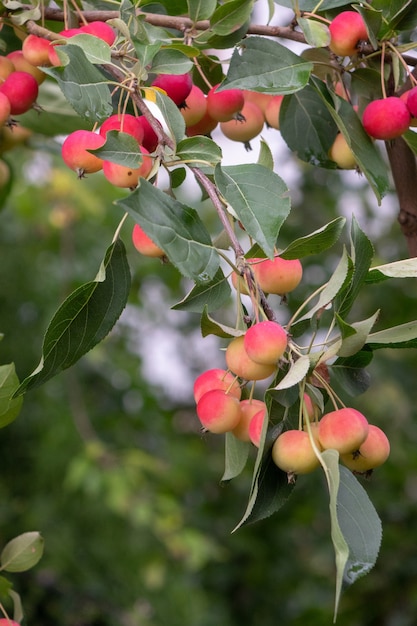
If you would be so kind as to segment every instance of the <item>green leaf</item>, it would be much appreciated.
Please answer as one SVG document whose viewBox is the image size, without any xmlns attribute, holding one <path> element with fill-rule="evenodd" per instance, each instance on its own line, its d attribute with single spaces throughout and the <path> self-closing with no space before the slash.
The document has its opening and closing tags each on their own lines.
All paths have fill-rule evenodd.
<svg viewBox="0 0 417 626">
<path fill-rule="evenodd" d="M 152 72 L 156 74 L 167 74 L 178 75 L 187 73 L 193 68 L 193 62 L 180 50 L 167 48 L 158 51 L 154 56 L 152 60 Z"/>
<path fill-rule="evenodd" d="M 327 108 L 336 125 L 343 134 L 354 155 L 360 169 L 366 177 L 379 202 L 389 189 L 388 169 L 384 160 L 375 144 L 364 130 L 359 117 L 349 102 L 334 94 L 331 99 L 327 90 L 323 82 L 315 79 L 313 82 L 318 94 Z"/>
<path fill-rule="evenodd" d="M 417 258 L 410 258 L 370 268 L 366 280 L 367 283 L 379 282 L 392 277 L 395 278 L 417 278 Z"/>
<path fill-rule="evenodd" d="M 69 55 L 67 50 L 68 46 L 76 46 L 80 47 L 90 63 L 103 65 L 111 63 L 111 48 L 105 41 L 98 37 L 87 33 L 73 36 L 67 44 L 63 44 L 64 52 Z"/>
<path fill-rule="evenodd" d="M 225 438 L 225 469 L 221 480 L 223 482 L 231 480 L 240 474 L 243 470 L 246 464 L 249 454 L 250 442 L 245 442 L 238 439 L 231 432 L 227 432 Z"/>
<path fill-rule="evenodd" d="M 301 29 L 308 44 L 314 48 L 318 48 L 328 46 L 330 42 L 330 33 L 327 25 L 314 19 L 309 19 L 298 17 L 297 20 L 298 25 Z"/>
<path fill-rule="evenodd" d="M 406 323 L 373 333 L 369 334 L 367 343 L 372 349 L 389 348 L 411 348 L 417 347 L 417 321 L 413 321 Z"/>
<path fill-rule="evenodd" d="M 158 91 L 156 91 L 156 104 L 163 117 L 168 128 L 169 133 L 176 143 L 178 143 L 184 138 L 185 132 L 185 121 L 177 106 L 172 100 L 172 99 Z"/>
<path fill-rule="evenodd" d="M 9 541 L 3 549 L 0 556 L 1 570 L 12 572 L 22 572 L 27 570 L 36 565 L 42 556 L 44 545 L 44 541 L 39 532 L 34 531 L 24 533 Z"/>
<path fill-rule="evenodd" d="M 262 138 L 260 141 L 260 148 L 259 155 L 257 163 L 262 166 L 266 167 L 271 170 L 275 169 L 274 168 L 274 161 L 271 149 L 265 141 Z"/>
<path fill-rule="evenodd" d="M 287 373 L 274 388 L 276 390 L 288 389 L 296 385 L 305 378 L 310 368 L 310 360 L 307 355 L 303 355 L 293 363 L 291 365 Z"/>
<path fill-rule="evenodd" d="M 43 343 L 41 360 L 37 368 L 19 386 L 15 395 L 19 395 L 44 383 L 61 371 L 71 366 L 85 354 L 106 337 L 120 316 L 126 304 L 130 288 L 130 274 L 123 242 L 119 238 L 108 248 L 95 280 L 84 284 L 70 294 L 54 315 L 47 329 Z"/>
<path fill-rule="evenodd" d="M 143 160 L 143 154 L 136 139 L 128 133 L 112 130 L 107 132 L 105 144 L 100 148 L 88 151 L 105 160 L 110 161 L 131 168 L 139 168 Z"/>
<path fill-rule="evenodd" d="M 286 185 L 278 175 L 262 165 L 254 164 L 246 164 L 222 167 L 218 164 L 215 169 L 215 180 L 219 189 L 233 209 L 249 235 L 256 240 L 266 255 L 272 258 L 274 254 L 274 249 L 280 229 L 290 211 L 290 202 Z"/>
<path fill-rule="evenodd" d="M 217 4 L 217 0 L 187 0 L 188 10 L 188 15 L 190 19 L 194 22 L 201 20 L 206 20 L 210 19 L 214 12 L 216 8 Z"/>
<path fill-rule="evenodd" d="M 230 0 L 215 10 L 211 17 L 210 24 L 213 31 L 216 35 L 222 36 L 226 36 L 241 28 L 247 21 L 251 15 L 253 7 L 253 0 Z"/>
<path fill-rule="evenodd" d="M 140 185 L 127 197 L 118 201 L 117 204 L 130 214 L 156 244 L 163 249 L 169 259 L 185 277 L 192 279 L 199 283 L 209 284 L 214 278 L 219 268 L 219 257 L 211 242 L 210 236 L 203 223 L 195 210 L 180 203 L 147 181 L 142 180 Z"/>
<path fill-rule="evenodd" d="M 345 393 L 353 397 L 364 393 L 370 386 L 371 381 L 369 373 L 365 369 L 369 364 L 373 357 L 373 351 L 364 349 L 349 357 L 340 357 L 331 365 L 330 370 L 331 375 L 339 384 Z"/>
<path fill-rule="evenodd" d="M 292 95 L 283 99 L 280 111 L 280 133 L 290 149 L 302 160 L 315 166 L 331 168 L 336 166 L 329 156 L 329 152 L 337 133 L 337 127 L 331 115 L 320 97 L 310 84 L 303 89 Z"/>
<path fill-rule="evenodd" d="M 340 349 L 337 354 L 342 357 L 348 357 L 353 355 L 360 351 L 367 341 L 370 332 L 377 320 L 379 315 L 379 310 L 374 315 L 362 321 L 353 323 L 350 327 L 354 332 L 349 336 L 343 338 L 342 344 Z"/>
<path fill-rule="evenodd" d="M 291 94 L 300 90 L 306 85 L 313 67 L 313 64 L 301 58 L 277 42 L 262 37 L 252 36 L 243 41 L 241 50 L 234 49 L 226 79 L 218 89 L 240 88 L 272 94 Z"/>
<path fill-rule="evenodd" d="M 9 594 L 9 593 L 13 586 L 11 582 L 6 578 L 2 576 L 0 576 L 0 597 L 2 602 L 4 602 L 4 600 Z"/>
<path fill-rule="evenodd" d="M 194 137 L 186 138 L 179 142 L 176 152 L 176 155 L 180 160 L 185 161 L 191 164 L 197 164 L 214 165 L 221 161 L 222 155 L 221 148 L 211 139 L 205 136 L 196 136 Z"/>
<path fill-rule="evenodd" d="M 243 335 L 245 331 L 219 323 L 208 315 L 208 310 L 209 309 L 205 308 L 202 315 L 201 320 L 201 332 L 203 337 L 210 335 L 214 335 L 223 338 L 229 339 Z"/>
<path fill-rule="evenodd" d="M 73 45 L 64 45 L 60 47 L 71 61 L 63 67 L 49 68 L 44 68 L 44 71 L 56 79 L 64 95 L 77 113 L 91 122 L 101 122 L 108 118 L 113 112 L 113 108 L 110 90 L 106 79 L 100 71 L 93 65 L 89 61 L 81 48 Z"/>
<path fill-rule="evenodd" d="M 324 226 L 310 234 L 295 240 L 290 244 L 284 250 L 280 252 L 280 256 L 285 259 L 299 259 L 309 255 L 318 254 L 333 246 L 339 238 L 347 219 L 339 217 Z"/>
<path fill-rule="evenodd" d="M 323 0 L 319 6 L 320 12 L 328 9 L 336 8 L 341 6 L 350 5 L 346 0 Z M 298 0 L 297 6 L 300 11 L 311 11 L 315 10 L 318 6 L 317 0 Z M 292 9 L 294 8 L 294 0 L 273 0 L 276 4 Z"/>
<path fill-rule="evenodd" d="M 15 392 L 19 385 L 19 381 L 15 371 L 14 363 L 0 366 L 0 428 L 1 428 L 13 422 L 20 412 L 23 400 L 21 397 L 13 398 Z"/>
<path fill-rule="evenodd" d="M 197 313 L 202 313 L 205 308 L 208 312 L 220 309 L 230 299 L 231 289 L 221 269 L 219 268 L 212 280 L 207 283 L 195 285 L 189 292 L 184 299 L 171 307 L 172 309 L 192 312 Z"/>
<path fill-rule="evenodd" d="M 365 281 L 374 255 L 374 249 L 372 243 L 360 228 L 354 216 L 351 225 L 351 255 L 354 265 L 354 269 L 352 279 L 349 285 L 339 295 L 336 307 L 339 315 L 344 318 L 351 309 L 361 288 Z"/>
</svg>

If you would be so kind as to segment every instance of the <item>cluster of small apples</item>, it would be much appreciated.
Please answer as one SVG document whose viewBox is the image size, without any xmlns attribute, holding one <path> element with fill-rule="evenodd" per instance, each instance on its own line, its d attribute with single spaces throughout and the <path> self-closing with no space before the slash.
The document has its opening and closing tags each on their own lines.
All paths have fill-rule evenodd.
<svg viewBox="0 0 417 626">
<path fill-rule="evenodd" d="M 390 445 L 386 434 L 377 426 L 369 423 L 365 416 L 354 408 L 342 408 L 326 413 L 317 422 L 317 412 L 309 396 L 304 393 L 305 413 L 310 423 L 304 425 L 303 429 L 292 429 L 284 431 L 275 441 L 272 447 L 272 459 L 277 466 L 288 474 L 289 480 L 293 480 L 296 475 L 310 473 L 319 466 L 319 460 L 317 452 L 333 449 L 339 452 L 341 462 L 355 473 L 368 475 L 387 460 L 390 452 Z"/>
</svg>

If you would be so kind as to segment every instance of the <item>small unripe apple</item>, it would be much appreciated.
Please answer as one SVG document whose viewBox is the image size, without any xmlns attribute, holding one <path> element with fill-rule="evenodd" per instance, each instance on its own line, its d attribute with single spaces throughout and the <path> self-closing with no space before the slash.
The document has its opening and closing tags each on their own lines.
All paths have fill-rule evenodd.
<svg viewBox="0 0 417 626">
<path fill-rule="evenodd" d="M 234 396 L 240 400 L 241 396 L 241 388 L 237 379 L 236 376 L 226 370 L 219 368 L 212 368 L 202 373 L 195 379 L 193 391 L 195 401 L 198 402 L 201 397 L 207 392 L 213 389 L 220 389 Z"/>
<path fill-rule="evenodd" d="M 129 134 L 135 138 L 140 145 L 144 137 L 144 133 L 142 125 L 138 123 L 138 118 L 130 114 L 114 114 L 104 121 L 99 130 L 99 133 L 104 137 L 106 137 L 107 132 L 111 130 L 115 130 Z"/>
<path fill-rule="evenodd" d="M 166 255 L 164 252 L 145 232 L 139 225 L 140 224 L 135 224 L 133 228 L 132 235 L 132 239 L 134 246 L 139 253 L 145 256 L 156 258 L 160 258 Z"/>
<path fill-rule="evenodd" d="M 204 429 L 210 432 L 218 434 L 229 432 L 236 427 L 240 419 L 240 401 L 234 396 L 220 389 L 213 389 L 204 394 L 197 403 L 196 411 L 199 419 Z"/>
<path fill-rule="evenodd" d="M 367 437 L 369 429 L 369 424 L 365 416 L 354 408 L 343 408 L 324 414 L 319 423 L 319 439 L 323 449 L 335 449 L 341 454 L 352 453 L 358 450 Z"/>
<path fill-rule="evenodd" d="M 280 110 L 284 96 L 280 95 L 276 95 L 272 97 L 267 106 L 264 113 L 266 122 L 269 127 L 279 130 L 280 126 L 279 121 L 279 116 Z"/>
<path fill-rule="evenodd" d="M 329 155 L 330 159 L 334 161 L 340 169 L 354 169 L 357 164 L 356 159 L 345 137 L 342 133 L 338 133 L 329 151 Z"/>
<path fill-rule="evenodd" d="M 141 165 L 137 168 L 132 168 L 108 161 L 103 161 L 103 173 L 106 179 L 116 187 L 127 188 L 133 188 L 138 185 L 140 178 L 147 178 L 153 167 L 153 161 L 144 147 L 140 147 L 143 157 Z"/>
<path fill-rule="evenodd" d="M 211 119 L 215 120 L 218 122 L 226 122 L 235 118 L 237 113 L 239 113 L 243 108 L 245 101 L 243 91 L 239 89 L 230 89 L 222 91 L 216 91 L 219 85 L 216 85 L 210 89 L 207 95 L 207 112 Z"/>
<path fill-rule="evenodd" d="M 390 443 L 385 433 L 377 426 L 370 424 L 368 434 L 365 440 L 361 445 L 358 450 L 351 453 L 341 455 L 341 461 L 350 469 L 355 472 L 368 472 L 383 464 L 389 456 L 390 452 Z"/>
<path fill-rule="evenodd" d="M 35 78 L 29 73 L 22 71 L 15 71 L 7 77 L 5 81 L 0 86 L 0 92 L 7 96 L 10 103 L 10 111 L 12 115 L 18 115 L 24 113 L 29 110 L 35 101 L 38 95 L 38 84 Z"/>
<path fill-rule="evenodd" d="M 220 123 L 220 127 L 223 134 L 230 140 L 242 142 L 246 145 L 251 140 L 260 134 L 264 126 L 265 119 L 261 109 L 254 103 L 250 101 L 246 101 L 243 106 L 240 113 L 242 117 L 237 119 L 232 119 L 228 121 Z"/>
<path fill-rule="evenodd" d="M 22 47 L 22 52 L 25 59 L 34 66 L 46 66 L 50 65 L 49 52 L 51 46 L 51 42 L 41 37 L 31 34 L 29 34 L 23 42 Z"/>
<path fill-rule="evenodd" d="M 305 474 L 309 473 L 318 467 L 319 461 L 312 446 L 308 432 L 300 430 L 287 430 L 277 438 L 272 447 L 272 458 L 275 464 L 281 469 L 290 475 Z"/>
<path fill-rule="evenodd" d="M 264 414 L 267 413 L 267 408 L 265 402 L 257 399 L 246 399 L 240 401 L 241 413 L 240 419 L 236 427 L 232 431 L 235 437 L 242 441 L 250 442 L 249 427 L 250 423 L 253 417 L 259 412 Z"/>
<path fill-rule="evenodd" d="M 301 262 L 297 259 L 287 260 L 277 256 L 273 260 L 267 259 L 262 259 L 258 262 L 253 264 L 252 268 L 260 288 L 266 293 L 284 295 L 294 290 L 301 281 L 303 272 Z"/>
<path fill-rule="evenodd" d="M 66 165 L 77 173 L 78 177 L 82 178 L 85 174 L 89 174 L 97 172 L 101 170 L 103 166 L 103 160 L 97 156 L 87 151 L 102 147 L 105 142 L 105 138 L 101 135 L 92 131 L 80 129 L 71 133 L 64 141 L 62 147 L 62 157 Z"/>
<path fill-rule="evenodd" d="M 264 422 L 267 417 L 267 413 L 266 409 L 262 409 L 254 415 L 250 421 L 248 429 L 249 438 L 254 445 L 259 448 L 262 431 Z"/>
<path fill-rule="evenodd" d="M 229 344 L 225 353 L 226 364 L 231 371 L 238 376 L 246 380 L 262 380 L 270 377 L 276 370 L 276 364 L 259 364 L 252 360 L 248 355 L 244 347 L 244 336 L 240 336 L 233 339 Z"/>
<path fill-rule="evenodd" d="M 283 327 L 279 324 L 272 321 L 266 320 L 253 325 L 247 331 L 244 337 L 244 347 L 249 357 L 254 361 L 261 364 L 276 364 L 284 353 L 287 346 L 288 339 L 287 334 Z"/>
<path fill-rule="evenodd" d="M 206 97 L 203 91 L 197 86 L 193 84 L 192 88 L 185 101 L 185 106 L 180 109 L 182 115 L 185 121 L 186 127 L 193 126 L 201 121 L 205 114 L 207 109 Z"/>
<path fill-rule="evenodd" d="M 366 25 L 361 15 L 355 11 L 343 11 L 334 18 L 330 24 L 329 28 L 331 39 L 329 46 L 334 53 L 341 56 L 351 56 L 357 52 L 357 47 L 359 42 L 368 40 L 368 34 Z"/>
<path fill-rule="evenodd" d="M 411 116 L 407 105 L 401 98 L 392 96 L 386 98 L 374 100 L 367 105 L 363 111 L 362 122 L 365 131 L 372 137 L 376 139 L 387 140 L 393 139 L 400 136 L 409 128 L 411 121 Z"/>
<path fill-rule="evenodd" d="M 152 83 L 152 86 L 161 89 L 173 100 L 176 105 L 180 107 L 184 106 L 185 101 L 191 91 L 193 85 L 191 75 L 187 73 L 178 75 L 168 74 L 159 74 Z"/>
</svg>

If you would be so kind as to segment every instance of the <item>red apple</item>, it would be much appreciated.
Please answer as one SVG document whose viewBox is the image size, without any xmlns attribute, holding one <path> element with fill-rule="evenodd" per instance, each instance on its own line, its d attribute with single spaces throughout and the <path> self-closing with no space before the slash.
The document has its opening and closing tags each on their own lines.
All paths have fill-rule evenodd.
<svg viewBox="0 0 417 626">
<path fill-rule="evenodd" d="M 249 357 L 257 363 L 264 364 L 277 364 L 278 360 L 282 357 L 286 349 L 288 340 L 287 333 L 281 325 L 275 322 L 266 320 L 251 326 L 247 331 L 244 337 L 244 347 Z"/>
<path fill-rule="evenodd" d="M 319 423 L 319 428 L 318 432 L 319 440 L 323 449 L 335 449 L 341 454 L 353 453 L 358 450 L 367 437 L 369 429 L 369 425 L 365 416 L 358 411 L 352 408 L 343 408 L 324 414 Z"/>
<path fill-rule="evenodd" d="M 191 75 L 187 73 L 178 75 L 170 74 L 159 74 L 152 83 L 152 86 L 161 89 L 174 101 L 176 105 L 180 107 L 184 106 L 185 101 L 191 91 L 193 85 Z"/>
<path fill-rule="evenodd" d="M 0 86 L 0 92 L 7 96 L 10 103 L 10 111 L 12 115 L 18 115 L 24 113 L 29 110 L 35 101 L 38 95 L 38 84 L 35 78 L 29 73 L 22 71 L 15 71 L 7 77 L 5 81 Z"/>
<path fill-rule="evenodd" d="M 226 362 L 229 369 L 238 376 L 246 380 L 261 380 L 270 377 L 276 370 L 276 364 L 259 364 L 252 360 L 248 355 L 244 347 L 244 336 L 239 336 L 231 341 L 228 346 L 225 353 Z"/>
<path fill-rule="evenodd" d="M 66 165 L 73 170 L 77 172 L 79 178 L 82 178 L 86 174 L 94 173 L 101 170 L 103 166 L 103 160 L 97 156 L 87 151 L 102 147 L 106 139 L 99 134 L 92 131 L 79 129 L 67 136 L 62 146 L 62 157 Z"/>
<path fill-rule="evenodd" d="M 411 121 L 411 116 L 407 105 L 401 98 L 392 96 L 386 98 L 374 100 L 366 106 L 363 112 L 362 122 L 365 130 L 370 136 L 376 139 L 389 140 L 400 136 L 409 128 Z"/>
<path fill-rule="evenodd" d="M 319 461 L 312 446 L 308 432 L 300 430 L 287 430 L 280 435 L 273 444 L 272 451 L 272 458 L 275 464 L 281 469 L 289 474 L 304 474 L 309 473 L 318 467 Z"/>
<path fill-rule="evenodd" d="M 220 127 L 223 134 L 230 140 L 243 142 L 249 148 L 248 142 L 260 134 L 264 126 L 265 119 L 261 109 L 254 103 L 250 101 L 246 101 L 243 106 L 240 113 L 242 117 L 241 119 L 233 119 L 220 123 Z"/>
<path fill-rule="evenodd" d="M 357 52 L 357 47 L 359 42 L 368 40 L 368 34 L 366 25 L 361 15 L 355 11 L 343 11 L 334 18 L 330 24 L 329 28 L 331 39 L 329 47 L 336 54 L 342 56 L 351 56 Z"/>
<path fill-rule="evenodd" d="M 158 258 L 165 256 L 164 252 L 145 232 L 139 225 L 140 224 L 135 224 L 133 228 L 132 235 L 132 239 L 134 246 L 139 253 L 145 256 L 151 257 Z"/>
<path fill-rule="evenodd" d="M 383 464 L 387 459 L 390 453 L 390 443 L 385 433 L 377 426 L 370 424 L 367 437 L 357 451 L 341 455 L 341 461 L 350 469 L 355 472 L 368 472 Z"/>
<path fill-rule="evenodd" d="M 240 401 L 234 396 L 220 389 L 214 389 L 205 393 L 198 402 L 196 407 L 197 415 L 204 429 L 213 433 L 220 434 L 231 431 L 238 423 L 240 419 Z"/>
<path fill-rule="evenodd" d="M 193 392 L 195 401 L 198 402 L 201 397 L 207 392 L 213 389 L 221 389 L 224 391 L 233 395 L 240 400 L 241 396 L 241 388 L 237 380 L 236 376 L 225 370 L 220 368 L 214 368 L 205 371 L 195 379 Z"/>
<path fill-rule="evenodd" d="M 267 408 L 265 402 L 257 399 L 245 399 L 240 402 L 241 415 L 238 423 L 232 431 L 235 437 L 242 441 L 250 442 L 249 427 L 250 423 L 253 417 L 258 413 L 267 414 Z"/>
<path fill-rule="evenodd" d="M 148 155 L 148 151 L 144 148 L 140 147 L 143 157 L 142 164 L 137 168 L 132 168 L 108 161 L 103 161 L 103 173 L 106 179 L 114 185 L 114 186 L 124 188 L 133 188 L 137 186 L 140 178 L 147 178 L 151 171 L 153 166 L 153 159 Z"/>
<path fill-rule="evenodd" d="M 222 91 L 215 91 L 219 85 L 216 85 L 210 89 L 207 95 L 207 112 L 211 119 L 215 120 L 218 122 L 226 122 L 235 118 L 237 113 L 238 113 L 242 110 L 245 103 L 243 91 L 239 89 L 230 89 Z"/>
</svg>

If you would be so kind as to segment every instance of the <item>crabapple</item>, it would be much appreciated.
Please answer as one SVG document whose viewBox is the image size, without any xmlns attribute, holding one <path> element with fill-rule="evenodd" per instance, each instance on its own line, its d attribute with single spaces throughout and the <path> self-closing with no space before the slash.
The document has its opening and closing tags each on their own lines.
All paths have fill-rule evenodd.
<svg viewBox="0 0 417 626">
<path fill-rule="evenodd" d="M 243 90 L 243 93 L 245 102 L 249 101 L 255 103 L 262 111 L 265 116 L 265 110 L 272 98 L 275 98 L 271 94 L 267 94 L 259 92 L 247 90 Z"/>
<path fill-rule="evenodd" d="M 211 117 L 206 110 L 205 114 L 203 116 L 200 121 L 195 124 L 191 126 L 186 126 L 186 132 L 187 136 L 191 137 L 199 135 L 208 135 L 218 126 L 218 122 Z"/>
<path fill-rule="evenodd" d="M 355 156 L 352 151 L 345 137 L 342 133 L 338 133 L 329 151 L 329 156 L 331 160 L 335 162 L 340 169 L 354 169 L 357 164 Z"/>
<path fill-rule="evenodd" d="M 242 441 L 250 442 L 249 430 L 249 426 L 252 419 L 258 412 L 267 413 L 267 408 L 265 402 L 257 399 L 245 399 L 240 401 L 241 415 L 239 422 L 235 428 L 232 431 L 235 437 Z"/>
<path fill-rule="evenodd" d="M 11 108 L 10 102 L 7 96 L 0 91 L 0 125 L 2 125 L 8 120 L 10 116 Z"/>
<path fill-rule="evenodd" d="M 413 88 L 409 90 L 402 95 L 406 96 L 405 101 L 408 109 L 410 113 L 413 117 L 417 117 L 417 87 L 413 87 Z"/>
<path fill-rule="evenodd" d="M 329 46 L 334 53 L 340 56 L 351 56 L 357 52 L 357 47 L 359 42 L 368 39 L 368 34 L 366 25 L 361 15 L 355 11 L 343 11 L 333 19 L 329 26 L 331 40 Z"/>
<path fill-rule="evenodd" d="M 259 134 L 263 128 L 265 120 L 261 109 L 254 103 L 250 101 L 246 101 L 243 106 L 240 113 L 241 117 L 220 123 L 220 128 L 223 134 L 229 139 L 233 141 L 239 141 L 244 143 L 249 150 L 250 147 L 248 142 Z"/>
<path fill-rule="evenodd" d="M 365 440 L 356 451 L 341 455 L 341 461 L 350 469 L 355 472 L 368 472 L 383 464 L 387 459 L 390 453 L 390 443 L 385 433 L 377 426 L 370 424 L 368 434 Z"/>
<path fill-rule="evenodd" d="M 103 166 L 103 160 L 97 156 L 87 151 L 102 147 L 105 142 L 105 138 L 101 135 L 92 131 L 80 129 L 69 134 L 62 144 L 62 157 L 66 165 L 71 169 L 77 172 L 79 178 L 82 178 L 86 174 L 94 173 L 101 170 Z"/>
<path fill-rule="evenodd" d="M 316 417 L 317 408 L 308 394 L 304 392 L 303 395 L 303 401 L 302 399 L 303 407 L 303 418 L 307 417 L 310 422 L 312 422 Z M 305 418 L 304 421 L 306 421 Z"/>
<path fill-rule="evenodd" d="M 0 83 L 4 81 L 11 73 L 15 71 L 15 67 L 11 59 L 10 59 L 6 56 L 0 55 Z"/>
<path fill-rule="evenodd" d="M 7 96 L 10 103 L 10 113 L 13 115 L 17 115 L 27 112 L 34 102 L 35 102 L 38 95 L 38 84 L 35 78 L 29 73 L 21 71 L 15 71 L 7 77 L 5 81 L 0 86 L 0 92 Z"/>
<path fill-rule="evenodd" d="M 219 434 L 231 431 L 238 423 L 240 419 L 240 401 L 234 396 L 220 389 L 212 389 L 204 394 L 197 403 L 196 411 L 199 419 L 204 429 L 213 433 Z"/>
<path fill-rule="evenodd" d="M 240 400 L 241 396 L 241 388 L 237 380 L 236 376 L 226 370 L 218 368 L 214 368 L 205 371 L 195 379 L 193 391 L 195 401 L 198 402 L 203 395 L 210 390 L 215 389 L 220 389 L 234 396 Z"/>
<path fill-rule="evenodd" d="M 142 142 L 144 137 L 144 133 L 142 125 L 138 123 L 138 118 L 130 114 L 114 114 L 104 121 L 99 130 L 100 135 L 106 137 L 107 132 L 111 130 L 117 130 L 128 134 L 134 137 L 140 145 Z"/>
<path fill-rule="evenodd" d="M 35 66 L 46 66 L 50 65 L 49 52 L 51 45 L 50 41 L 38 36 L 31 34 L 29 34 L 22 43 L 22 52 L 25 59 L 31 64 Z"/>
<path fill-rule="evenodd" d="M 233 339 L 229 344 L 225 353 L 226 364 L 231 371 L 238 376 L 246 380 L 262 380 L 271 376 L 276 370 L 276 364 L 259 364 L 252 360 L 248 355 L 244 347 L 244 336 L 240 336 Z"/>
<path fill-rule="evenodd" d="M 0 618 L 0 626 L 19 626 L 21 625 L 17 622 L 8 618 Z"/>
<path fill-rule="evenodd" d="M 357 451 L 368 435 L 369 427 L 368 421 L 364 415 L 355 409 L 351 408 L 342 408 L 323 415 L 319 423 L 318 435 L 320 443 L 323 449 L 335 449 L 341 454 L 351 453 Z"/>
<path fill-rule="evenodd" d="M 187 73 L 178 75 L 168 74 L 159 74 L 152 83 L 152 86 L 161 89 L 166 92 L 167 96 L 171 98 L 178 107 L 183 107 L 186 99 L 190 93 L 193 85 L 191 75 Z"/>
<path fill-rule="evenodd" d="M 207 95 L 207 112 L 210 117 L 218 122 L 226 122 L 234 119 L 239 112 L 243 109 L 245 102 L 243 90 L 237 89 L 229 89 L 222 91 L 216 91 L 219 85 L 216 85 L 210 89 Z"/>
<path fill-rule="evenodd" d="M 286 260 L 276 255 L 273 260 L 267 259 L 259 259 L 260 262 L 253 264 L 252 269 L 260 287 L 265 293 L 283 295 L 294 290 L 301 281 L 303 272 L 301 263 L 298 259 Z"/>
<path fill-rule="evenodd" d="M 249 437 L 251 442 L 257 447 L 259 447 L 264 422 L 267 417 L 267 413 L 266 409 L 262 409 L 254 414 L 249 423 L 248 432 Z"/>
<path fill-rule="evenodd" d="M 144 148 L 150 153 L 154 152 L 158 145 L 158 138 L 155 132 L 146 117 L 142 115 L 136 118 L 138 125 L 142 128 L 143 132 L 143 139 L 141 143 Z"/>
<path fill-rule="evenodd" d="M 272 447 L 272 459 L 278 467 L 289 474 L 304 474 L 312 472 L 319 464 L 319 460 L 316 455 L 312 446 L 308 432 L 293 429 L 295 430 L 288 430 L 279 435 Z"/>
<path fill-rule="evenodd" d="M 116 187 L 127 188 L 133 188 L 137 186 L 140 178 L 146 178 L 150 173 L 153 166 L 153 159 L 148 155 L 148 151 L 144 148 L 140 147 L 143 157 L 141 165 L 137 168 L 133 168 L 108 161 L 103 161 L 103 173 L 106 179 Z"/>
<path fill-rule="evenodd" d="M 284 96 L 280 95 L 274 95 L 270 100 L 265 110 L 264 117 L 265 115 L 265 120 L 268 126 L 277 130 L 279 130 L 280 126 L 279 121 L 279 115 L 281 106 Z"/>
<path fill-rule="evenodd" d="M 35 79 L 39 86 L 45 79 L 47 75 L 36 66 L 35 66 L 27 61 L 24 56 L 22 50 L 15 50 L 7 54 L 7 58 L 12 62 L 16 71 L 21 72 L 25 72 L 32 75 Z"/>
<path fill-rule="evenodd" d="M 101 39 L 106 42 L 111 47 L 116 38 L 116 34 L 111 26 L 105 22 L 97 21 L 93 21 L 81 27 L 80 30 L 82 33 L 86 33 L 97 37 Z"/>
<path fill-rule="evenodd" d="M 139 225 L 140 224 L 135 224 L 133 228 L 132 235 L 132 239 L 134 246 L 139 253 L 145 256 L 151 257 L 158 258 L 165 256 L 164 252 L 143 230 Z"/>
<path fill-rule="evenodd" d="M 18 145 L 24 144 L 28 138 L 32 135 L 32 131 L 26 127 L 19 125 L 15 125 L 11 126 L 5 125 L 0 131 L 0 153 L 2 153 L 14 149 Z"/>
<path fill-rule="evenodd" d="M 186 127 L 193 126 L 202 120 L 205 114 L 207 109 L 206 97 L 203 91 L 197 86 L 193 84 L 190 92 L 185 101 L 185 106 L 180 109 L 182 115 L 185 121 Z"/>
<path fill-rule="evenodd" d="M 266 320 L 253 325 L 247 331 L 244 337 L 244 347 L 249 357 L 257 363 L 264 364 L 276 364 L 279 358 L 284 354 L 288 342 L 287 334 L 283 327 L 279 324 L 273 321 Z"/>
<path fill-rule="evenodd" d="M 386 98 L 374 100 L 367 105 L 363 111 L 362 122 L 365 131 L 372 137 L 376 139 L 389 140 L 400 136 L 409 128 L 411 120 L 411 115 L 407 105 L 401 98 L 392 96 Z"/>
<path fill-rule="evenodd" d="M 320 442 L 319 437 L 318 428 L 319 426 L 319 422 L 311 422 L 310 425 L 310 429 L 311 435 L 316 445 L 320 451 L 323 449 Z M 304 423 L 303 430 L 304 431 L 308 433 L 309 433 L 308 425 Z"/>
</svg>

